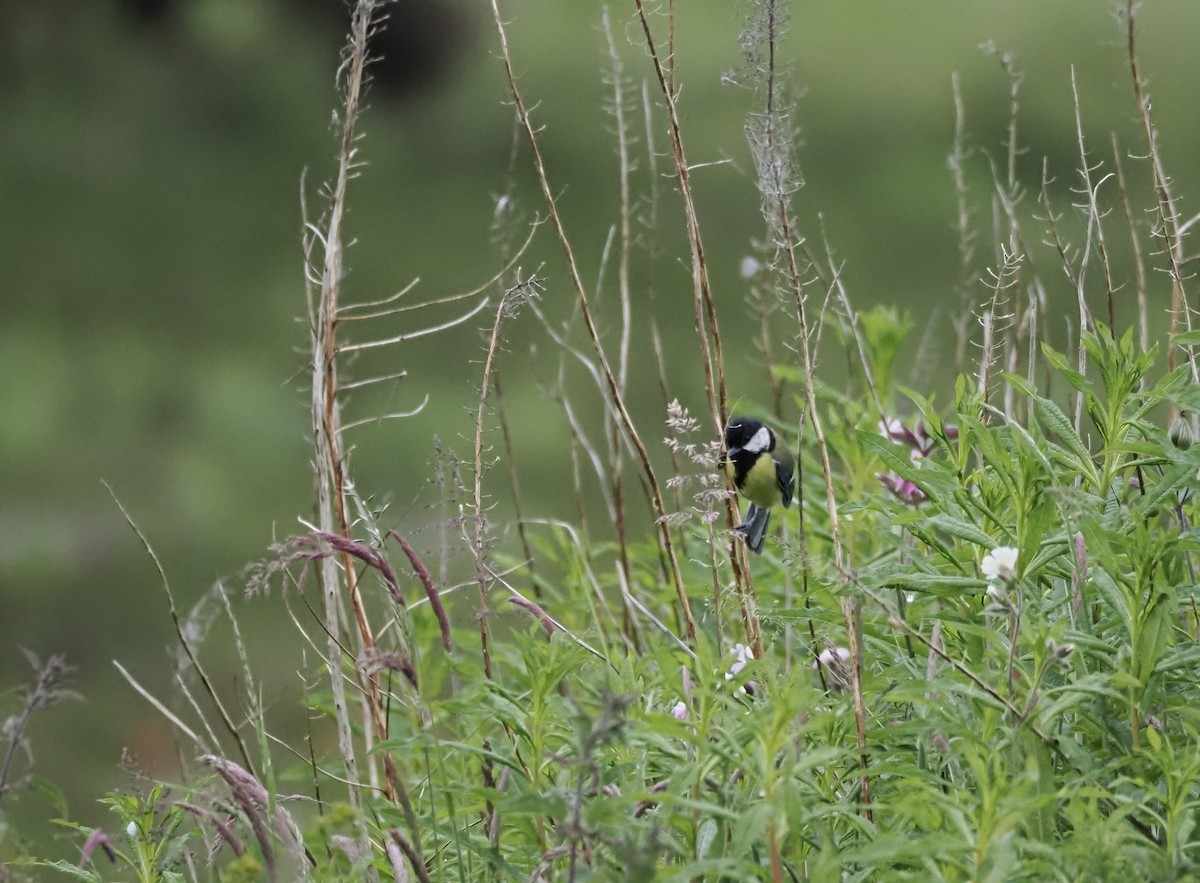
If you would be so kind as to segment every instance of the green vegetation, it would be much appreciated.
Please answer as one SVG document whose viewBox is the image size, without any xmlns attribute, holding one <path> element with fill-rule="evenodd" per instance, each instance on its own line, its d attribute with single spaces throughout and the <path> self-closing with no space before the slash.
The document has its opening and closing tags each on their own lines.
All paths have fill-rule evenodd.
<svg viewBox="0 0 1200 883">
<path fill-rule="evenodd" d="M 772 0 L 749 2 L 736 81 L 747 107 L 744 124 L 762 222 L 740 272 L 744 303 L 715 295 L 708 244 L 722 235 L 698 196 L 672 18 L 636 0 L 632 21 L 600 15 L 612 166 L 598 182 L 589 167 L 556 178 L 536 93 L 520 75 L 521 23 L 493 0 L 499 71 L 514 113 L 513 158 L 489 230 L 496 256 L 468 291 L 449 296 L 404 283 L 395 296 L 360 297 L 345 223 L 372 174 L 361 166 L 368 37 L 380 5 L 358 0 L 340 78 L 336 167 L 303 204 L 313 505 L 236 580 L 219 581 L 193 605 L 178 598 L 150 528 L 115 486 L 111 495 L 154 568 L 174 648 L 164 680 L 118 660 L 119 673 L 177 740 L 178 776 L 130 767 L 104 799 L 108 820 L 82 823 L 24 753 L 70 695 L 67 661 L 31 656 L 32 686 L 12 694 L 0 767 L 0 813 L 31 792 L 42 796 L 63 835 L 48 847 L 0 826 L 0 880 L 807 880 L 1188 880 L 1200 875 L 1200 613 L 1197 596 L 1200 379 L 1184 218 L 1140 69 L 1132 3 L 1112 27 L 1127 52 L 1132 133 L 1091 140 L 1076 96 L 1072 199 L 1053 189 L 1049 161 L 1024 178 L 1020 69 L 1000 53 L 1011 121 L 984 197 L 964 171 L 972 149 L 956 84 L 946 224 L 958 236 L 940 270 L 957 290 L 944 322 L 955 330 L 953 380 L 914 389 L 905 362 L 929 358 L 928 310 L 855 305 L 836 236 L 795 202 L 802 190 L 789 71 L 781 59 L 788 10 Z M 733 413 L 766 420 L 797 456 L 797 507 L 775 514 L 763 556 L 748 556 L 735 534 L 740 505 L 718 470 L 721 431 Z M 370 449 L 380 426 L 426 407 L 400 379 L 409 342 L 431 338 L 427 357 L 471 365 L 475 387 L 455 403 L 469 415 L 470 431 L 425 453 Z M 359 471 L 360 464 L 418 459 L 428 473 L 423 528 Z M 561 195 L 565 185 L 606 190 L 617 218 L 599 245 L 579 239 Z M 246 627 L 264 609 L 286 625 L 264 640 Z M 238 384 L 214 369 L 214 397 Z M 757 387 L 744 389 L 751 350 Z"/>
</svg>

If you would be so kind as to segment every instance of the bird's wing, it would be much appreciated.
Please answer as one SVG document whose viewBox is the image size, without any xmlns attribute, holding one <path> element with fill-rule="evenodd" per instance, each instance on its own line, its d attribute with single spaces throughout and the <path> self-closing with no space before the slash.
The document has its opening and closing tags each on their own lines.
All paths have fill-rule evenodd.
<svg viewBox="0 0 1200 883">
<path fill-rule="evenodd" d="M 791 462 L 784 462 L 776 461 L 777 482 L 781 493 L 781 503 L 784 508 L 788 508 L 791 503 L 794 491 L 795 480 L 794 475 L 794 469 Z"/>
</svg>

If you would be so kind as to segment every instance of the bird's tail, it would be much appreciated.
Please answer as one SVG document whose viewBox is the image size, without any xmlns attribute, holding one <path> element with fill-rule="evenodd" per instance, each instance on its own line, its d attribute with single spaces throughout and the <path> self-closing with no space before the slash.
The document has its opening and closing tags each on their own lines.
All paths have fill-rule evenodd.
<svg viewBox="0 0 1200 883">
<path fill-rule="evenodd" d="M 742 535 L 748 548 L 756 554 L 760 554 L 763 548 L 770 515 L 770 508 L 761 508 L 753 503 L 748 503 L 744 519 L 737 529 Z"/>
</svg>

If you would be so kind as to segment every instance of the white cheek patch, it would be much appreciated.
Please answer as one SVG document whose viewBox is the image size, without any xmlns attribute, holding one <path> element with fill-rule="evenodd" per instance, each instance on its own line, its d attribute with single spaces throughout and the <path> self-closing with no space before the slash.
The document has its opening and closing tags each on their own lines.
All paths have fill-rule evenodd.
<svg viewBox="0 0 1200 883">
<path fill-rule="evenodd" d="M 769 429 L 763 425 L 754 435 L 746 445 L 744 445 L 744 450 L 754 453 L 760 453 L 769 449 L 771 438 Z"/>
</svg>

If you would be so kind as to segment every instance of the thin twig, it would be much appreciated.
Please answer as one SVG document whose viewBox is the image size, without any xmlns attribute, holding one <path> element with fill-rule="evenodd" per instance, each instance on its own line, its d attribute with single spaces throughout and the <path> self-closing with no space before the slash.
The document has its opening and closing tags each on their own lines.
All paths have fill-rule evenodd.
<svg viewBox="0 0 1200 883">
<path fill-rule="evenodd" d="M 790 143 L 785 136 L 786 128 L 777 117 L 776 44 L 779 38 L 780 16 L 775 0 L 765 0 L 765 41 L 768 48 L 766 109 L 762 119 L 766 129 L 756 135 L 756 160 L 759 170 L 759 186 L 764 206 L 764 215 L 785 261 L 785 275 L 794 299 L 797 324 L 797 348 L 801 356 L 804 402 L 801 431 L 806 418 L 811 427 L 824 482 L 835 571 L 840 583 L 845 584 L 848 565 L 841 530 L 833 471 L 816 397 L 815 364 L 811 340 L 812 331 L 807 313 L 807 293 L 796 253 L 800 237 L 794 232 L 789 206 L 789 196 L 795 185 L 785 177 L 791 173 Z M 870 779 L 867 772 L 866 739 L 866 718 L 862 688 L 861 600 L 844 596 L 840 602 L 851 658 L 851 685 L 855 718 L 860 780 L 860 798 L 865 818 L 872 820 Z"/>
<path fill-rule="evenodd" d="M 202 751 L 210 751 L 212 747 L 208 744 L 176 715 L 136 680 L 118 661 L 113 660 L 113 664 L 130 685 L 149 702 L 173 725 L 196 744 Z"/>
<path fill-rule="evenodd" d="M 1140 238 L 1138 234 L 1121 161 L 1116 132 L 1111 132 L 1111 141 L 1115 171 L 1124 214 L 1129 231 L 1136 278 L 1136 295 L 1138 315 L 1139 342 L 1141 350 L 1145 352 L 1149 350 L 1149 336 L 1147 298 L 1147 282 L 1145 265 Z"/>
<path fill-rule="evenodd" d="M 1164 249 L 1170 265 L 1172 288 L 1171 321 L 1170 332 L 1173 339 L 1179 332 L 1181 323 L 1188 331 L 1192 330 L 1191 312 L 1183 285 L 1183 245 L 1176 206 L 1158 148 L 1157 132 L 1150 116 L 1150 104 L 1139 69 L 1135 44 L 1135 0 L 1126 0 L 1124 12 L 1127 30 L 1127 52 L 1138 115 L 1141 122 L 1151 168 L 1161 235 L 1164 241 Z M 1194 348 L 1189 344 L 1185 348 L 1193 382 L 1200 383 L 1200 369 L 1197 365 Z M 1176 362 L 1176 346 L 1169 347 L 1168 370 L 1174 370 Z"/>
<path fill-rule="evenodd" d="M 320 531 L 351 539 L 346 507 L 347 476 L 339 439 L 341 430 L 337 368 L 338 344 L 336 332 L 344 267 L 342 232 L 346 209 L 348 184 L 356 164 L 355 144 L 367 62 L 368 41 L 377 7 L 376 0 L 359 0 L 353 10 L 349 40 L 339 74 L 343 75 L 343 103 L 336 179 L 331 189 L 324 231 L 315 233 L 324 250 L 319 299 L 310 312 L 312 376 L 312 414 L 317 501 L 317 521 Z M 349 553 L 342 552 L 341 570 L 332 555 L 319 561 L 324 607 L 324 627 L 329 639 L 327 657 L 338 746 L 348 780 L 360 780 L 345 687 L 349 677 L 340 665 L 341 649 L 335 637 L 340 630 L 343 582 L 354 616 L 361 651 L 375 645 L 360 593 L 355 568 Z M 380 738 L 386 738 L 387 724 L 383 712 L 377 678 L 370 677 L 365 689 L 370 719 L 368 723 Z M 360 788 L 351 786 L 346 793 L 357 818 L 357 847 L 365 855 L 372 849 L 363 815 L 363 797 Z M 395 783 L 389 781 L 389 797 L 395 799 Z M 367 760 L 374 781 L 374 757 Z M 373 869 L 368 870 L 370 880 L 378 879 Z"/>
<path fill-rule="evenodd" d="M 135 533 L 153 562 L 168 600 L 173 625 L 179 642 L 216 709 L 226 730 L 233 738 L 245 767 L 253 774 L 255 768 L 250 758 L 249 751 L 237 727 L 226 709 L 185 634 L 165 571 L 156 553 L 146 537 L 109 484 L 102 482 L 128 524 Z M 151 701 L 173 722 L 177 720 L 147 694 L 142 693 Z M 131 683 L 141 692 L 140 688 L 130 679 Z M 119 663 L 113 662 L 124 673 Z M 197 744 L 203 746 L 202 742 L 197 739 Z M 191 731 L 184 728 L 190 735 Z"/>
<path fill-rule="evenodd" d="M 628 411 L 616 377 L 610 366 L 595 322 L 570 241 L 557 209 L 557 204 L 543 161 L 536 132 L 517 84 L 508 47 L 507 32 L 496 0 L 492 0 L 493 19 L 500 39 L 501 53 L 510 92 L 532 153 L 536 174 L 550 218 L 562 248 L 586 330 L 597 356 L 610 402 L 636 451 L 652 497 L 654 511 L 663 548 L 668 560 L 670 573 L 689 638 L 695 642 L 697 631 L 675 550 L 658 481 L 647 450 L 639 435 Z"/>
<path fill-rule="evenodd" d="M 965 112 L 958 74 L 954 72 L 952 76 L 952 88 L 955 111 L 955 131 L 952 149 L 948 163 L 953 178 L 956 200 L 955 226 L 957 235 L 959 259 L 959 273 L 957 283 L 960 307 L 954 322 L 956 341 L 954 368 L 955 375 L 962 374 L 965 370 L 968 324 L 973 312 L 971 292 L 974 284 L 974 248 L 975 234 L 971 222 L 972 209 L 970 204 L 965 169 L 968 152 L 966 147 Z"/>
<path fill-rule="evenodd" d="M 1079 172 L 1083 181 L 1086 202 L 1083 208 L 1088 218 L 1088 232 L 1094 235 L 1105 283 L 1108 327 L 1115 330 L 1114 305 L 1114 285 L 1107 244 L 1105 239 L 1102 221 L 1103 214 L 1098 205 L 1097 195 L 1100 188 L 1113 174 L 1106 174 L 1100 180 L 1093 182 L 1090 172 L 1101 167 L 1102 163 L 1098 162 L 1094 167 L 1089 166 L 1087 156 L 1075 70 L 1072 64 L 1071 69 L 1072 92 L 1075 114 L 1077 142 L 1080 156 Z"/>
</svg>

